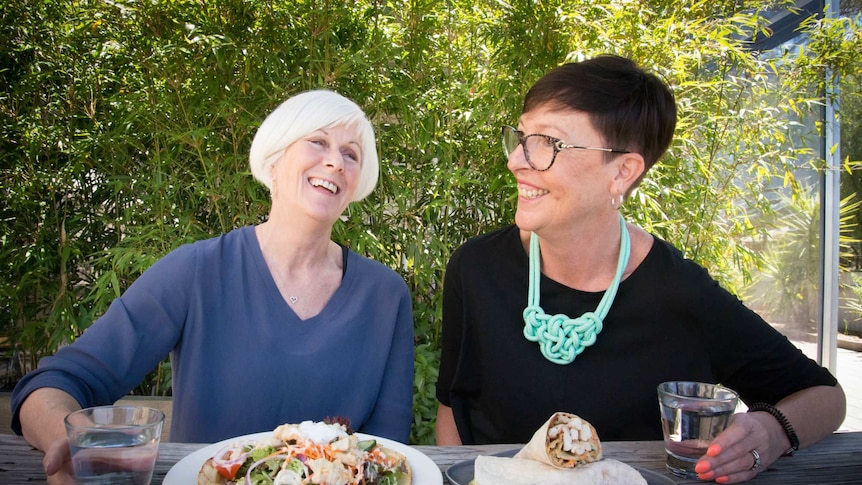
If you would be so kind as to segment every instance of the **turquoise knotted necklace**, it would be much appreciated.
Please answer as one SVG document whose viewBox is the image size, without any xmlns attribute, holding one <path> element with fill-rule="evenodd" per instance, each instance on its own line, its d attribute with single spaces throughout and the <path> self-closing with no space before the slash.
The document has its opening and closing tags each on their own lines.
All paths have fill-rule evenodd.
<svg viewBox="0 0 862 485">
<path fill-rule="evenodd" d="M 603 326 L 603 320 L 607 315 L 613 302 L 630 255 L 630 239 L 625 221 L 620 214 L 621 237 L 619 257 L 615 276 L 597 307 L 595 312 L 586 312 L 579 317 L 573 319 L 564 314 L 547 315 L 540 304 L 540 291 L 541 263 L 538 237 L 535 233 L 531 233 L 530 243 L 528 304 L 523 313 L 525 324 L 523 334 L 528 341 L 537 342 L 544 357 L 550 361 L 562 365 L 571 363 L 587 347 L 594 344 Z"/>
</svg>

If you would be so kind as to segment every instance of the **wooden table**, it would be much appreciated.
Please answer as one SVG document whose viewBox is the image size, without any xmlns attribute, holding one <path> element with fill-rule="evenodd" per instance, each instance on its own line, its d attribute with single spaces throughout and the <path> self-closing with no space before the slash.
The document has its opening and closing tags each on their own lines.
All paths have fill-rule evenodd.
<svg viewBox="0 0 862 485">
<path fill-rule="evenodd" d="M 781 458 L 748 484 L 757 485 L 818 484 L 816 485 L 862 484 L 862 432 L 836 433 L 814 446 L 797 452 L 794 456 Z M 42 453 L 32 448 L 20 437 L 9 435 L 0 435 L 0 483 L 7 485 L 46 483 L 42 462 Z M 704 483 L 674 477 L 665 471 L 663 442 L 657 441 L 636 442 L 603 442 L 605 456 L 623 461 L 633 466 L 658 472 L 673 479 L 678 484 Z M 479 446 L 440 447 L 434 446 L 414 446 L 417 450 L 427 455 L 444 471 L 451 465 L 464 460 L 472 459 L 481 454 L 490 454 L 517 448 L 517 445 L 485 445 Z M 174 464 L 192 452 L 207 445 L 203 444 L 161 443 L 152 485 L 161 485 L 165 475 Z"/>
</svg>

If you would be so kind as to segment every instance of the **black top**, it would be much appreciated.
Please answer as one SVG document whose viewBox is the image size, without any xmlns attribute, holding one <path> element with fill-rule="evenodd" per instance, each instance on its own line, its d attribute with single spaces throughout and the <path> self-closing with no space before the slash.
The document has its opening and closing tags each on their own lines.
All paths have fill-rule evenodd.
<svg viewBox="0 0 862 485">
<path fill-rule="evenodd" d="M 602 440 L 653 440 L 662 438 L 656 388 L 663 381 L 684 380 L 719 383 L 738 391 L 743 401 L 774 403 L 797 391 L 817 385 L 835 385 L 838 381 L 712 279 L 704 268 L 687 259 L 669 243 L 657 238 L 643 263 L 622 283 L 596 342 L 566 366 L 546 361 L 536 343 L 525 340 L 523 315 L 528 293 L 528 260 L 515 225 L 469 240 L 452 254 L 445 277 L 441 366 L 437 386 L 437 400 L 452 408 L 463 444 L 524 443 L 556 410 L 575 413 L 593 424 Z M 604 292 L 585 292 L 570 288 L 541 275 L 541 305 L 547 314 L 564 313 L 573 318 L 596 308 Z"/>
</svg>

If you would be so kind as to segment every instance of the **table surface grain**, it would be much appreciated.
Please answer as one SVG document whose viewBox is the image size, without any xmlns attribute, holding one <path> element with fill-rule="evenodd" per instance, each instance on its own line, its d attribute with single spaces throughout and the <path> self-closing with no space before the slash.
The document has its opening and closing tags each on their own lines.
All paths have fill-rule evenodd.
<svg viewBox="0 0 862 485">
<path fill-rule="evenodd" d="M 852 484 L 862 484 L 862 432 L 834 433 L 814 446 L 799 451 L 792 456 L 780 459 L 748 483 L 754 485 L 816 484 L 821 485 Z M 46 483 L 42 462 L 42 453 L 29 446 L 21 437 L 10 435 L 0 435 L 0 483 L 9 485 Z M 643 469 L 654 471 L 669 477 L 678 484 L 704 483 L 675 477 L 665 471 L 663 442 L 658 441 L 636 441 L 632 442 L 603 442 L 604 455 Z M 482 445 L 478 446 L 413 446 L 437 464 L 442 473 L 451 465 L 484 454 L 492 454 L 518 448 L 520 445 Z M 203 444 L 161 443 L 152 484 L 160 485 L 169 469 L 185 456 L 207 445 Z"/>
</svg>

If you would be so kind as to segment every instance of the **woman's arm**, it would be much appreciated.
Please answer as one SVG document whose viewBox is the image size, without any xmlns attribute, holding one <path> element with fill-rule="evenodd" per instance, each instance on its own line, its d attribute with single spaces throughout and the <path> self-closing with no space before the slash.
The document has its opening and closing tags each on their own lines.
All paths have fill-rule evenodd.
<svg viewBox="0 0 862 485">
<path fill-rule="evenodd" d="M 61 390 L 54 388 L 44 387 L 34 391 L 25 399 L 20 408 L 19 415 L 23 435 L 27 442 L 45 453 L 43 464 L 49 482 L 53 485 L 74 485 L 68 443 L 65 430 L 64 419 L 68 414 L 81 408 L 77 401 L 69 394 Z"/>
<path fill-rule="evenodd" d="M 462 443 L 455 424 L 453 413 L 451 408 L 438 402 L 438 407 L 436 421 L 436 443 L 440 446 L 461 445 Z"/>
<path fill-rule="evenodd" d="M 77 401 L 69 394 L 56 388 L 45 387 L 33 391 L 22 403 L 19 414 L 24 438 L 33 446 L 45 452 L 57 440 L 66 438 L 64 419 L 68 414 L 81 408 Z"/>
<path fill-rule="evenodd" d="M 461 353 L 464 323 L 463 318 L 464 313 L 463 309 L 464 299 L 461 287 L 461 261 L 464 250 L 462 246 L 455 251 L 447 264 L 444 280 L 443 295 L 441 349 L 440 364 L 436 386 L 436 394 L 438 401 L 435 432 L 437 445 L 463 445 L 454 418 L 450 392 L 455 379 Z"/>
<path fill-rule="evenodd" d="M 821 440 L 839 428 L 845 417 L 846 411 L 846 397 L 842 387 L 838 384 L 834 386 L 816 386 L 797 392 L 778 402 L 776 406 L 788 420 L 794 429 L 800 442 L 800 447 L 807 447 Z M 781 435 L 786 439 L 782 428 Z M 770 416 L 769 413 L 761 412 Z"/>
</svg>

